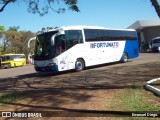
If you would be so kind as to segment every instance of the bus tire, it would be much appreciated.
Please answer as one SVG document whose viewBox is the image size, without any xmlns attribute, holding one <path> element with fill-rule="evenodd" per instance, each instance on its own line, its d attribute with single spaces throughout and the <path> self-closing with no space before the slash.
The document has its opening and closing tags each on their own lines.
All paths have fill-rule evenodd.
<svg viewBox="0 0 160 120">
<path fill-rule="evenodd" d="M 75 70 L 78 72 L 83 70 L 84 68 L 84 61 L 81 59 L 77 59 L 77 61 L 75 63 Z"/>
<path fill-rule="evenodd" d="M 127 53 L 124 53 L 123 56 L 122 62 L 124 63 L 128 62 L 128 57 Z"/>
</svg>

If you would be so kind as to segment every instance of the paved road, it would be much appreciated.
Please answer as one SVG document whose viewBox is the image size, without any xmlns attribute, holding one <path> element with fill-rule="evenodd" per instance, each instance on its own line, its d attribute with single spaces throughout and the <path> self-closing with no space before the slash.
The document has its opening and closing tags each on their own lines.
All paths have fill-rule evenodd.
<svg viewBox="0 0 160 120">
<path fill-rule="evenodd" d="M 131 61 L 132 62 L 130 62 L 123 64 L 106 65 L 99 67 L 92 68 L 95 70 L 104 69 L 116 66 L 124 66 L 135 65 L 147 63 L 153 62 L 160 61 L 160 54 L 158 53 L 141 53 L 139 57 L 139 58 L 136 59 Z M 6 78 L 13 78 L 20 75 L 24 75 L 31 74 L 35 73 L 36 75 L 36 71 L 34 70 L 34 66 L 32 65 L 26 65 L 28 66 L 14 68 L 10 69 L 0 69 L 0 80 Z M 93 69 L 88 69 L 91 70 Z M 85 72 L 84 70 L 83 72 Z M 69 76 L 69 73 L 68 74 Z"/>
<path fill-rule="evenodd" d="M 4 69 L 0 69 L 0 79 L 6 78 L 13 77 L 20 75 L 30 74 L 31 73 L 35 73 L 34 66 L 32 65 L 27 65 L 27 66 L 12 68 Z"/>
<path fill-rule="evenodd" d="M 134 77 L 136 82 L 142 79 L 147 80 L 152 79 L 153 76 L 152 76 L 150 72 L 154 72 L 155 76 L 154 77 L 158 76 L 160 74 L 156 74 L 156 72 L 160 71 L 160 68 L 158 63 L 160 63 L 160 54 L 158 53 L 141 53 L 139 58 L 130 61 L 126 63 L 107 64 L 107 65 L 98 66 L 91 68 L 88 69 L 81 72 L 65 72 L 56 74 L 46 73 L 38 73 L 34 70 L 34 66 L 32 65 L 31 65 L 9 69 L 1 69 L 0 72 L 0 89 L 8 89 L 29 90 L 36 89 L 42 90 L 40 89 L 61 88 L 77 88 L 83 86 L 87 87 L 91 87 L 99 85 L 100 86 L 104 85 L 104 84 L 108 86 L 108 87 L 113 86 L 118 82 L 123 80 L 126 84 L 126 79 L 130 79 L 130 77 Z M 120 86 L 123 86 L 123 82 L 121 82 Z M 156 63 L 153 65 L 149 65 L 153 63 Z M 147 66 L 151 67 L 153 68 L 147 68 Z M 142 74 L 147 74 L 145 75 L 140 75 Z M 146 76 L 149 75 L 151 76 Z M 107 86 L 102 86 L 105 87 Z"/>
</svg>

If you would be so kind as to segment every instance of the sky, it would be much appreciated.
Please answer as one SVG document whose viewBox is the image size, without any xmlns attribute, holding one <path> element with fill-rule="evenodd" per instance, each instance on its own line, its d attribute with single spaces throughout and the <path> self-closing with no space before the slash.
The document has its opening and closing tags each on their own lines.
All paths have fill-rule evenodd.
<svg viewBox="0 0 160 120">
<path fill-rule="evenodd" d="M 66 10 L 66 12 L 62 14 L 58 14 L 50 10 L 48 14 L 42 17 L 37 14 L 28 13 L 27 9 L 27 5 L 23 2 L 9 4 L 1 14 L 0 12 L 0 26 L 5 26 L 6 30 L 7 29 L 11 26 L 20 26 L 19 30 L 26 31 L 30 31 L 35 32 L 39 31 L 43 28 L 50 27 L 55 27 L 55 26 L 59 27 L 63 26 L 82 25 L 97 26 L 101 26 L 109 28 L 114 28 L 121 29 L 126 28 L 138 20 L 140 20 L 159 19 L 159 18 L 156 13 L 154 7 L 151 5 L 150 0 L 78 0 L 78 4 L 77 4 L 80 10 L 80 12 L 75 12 L 68 10 Z"/>
</svg>

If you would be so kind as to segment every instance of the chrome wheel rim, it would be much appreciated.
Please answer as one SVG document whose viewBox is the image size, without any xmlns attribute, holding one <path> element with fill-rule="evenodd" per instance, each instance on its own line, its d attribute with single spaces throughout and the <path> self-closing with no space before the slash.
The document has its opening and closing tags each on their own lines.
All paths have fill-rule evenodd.
<svg viewBox="0 0 160 120">
<path fill-rule="evenodd" d="M 128 60 L 128 58 L 126 54 L 124 54 L 124 62 L 127 62 Z"/>
<path fill-rule="evenodd" d="M 83 66 L 81 62 L 79 61 L 77 61 L 76 64 L 76 68 L 79 70 L 81 70 Z"/>
</svg>

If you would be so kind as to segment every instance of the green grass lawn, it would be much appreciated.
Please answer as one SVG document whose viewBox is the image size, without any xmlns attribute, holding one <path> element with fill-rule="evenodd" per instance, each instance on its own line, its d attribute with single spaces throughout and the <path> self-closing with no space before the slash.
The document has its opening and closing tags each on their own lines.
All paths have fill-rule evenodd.
<svg viewBox="0 0 160 120">
<path fill-rule="evenodd" d="M 3 105 L 7 105 L 7 103 L 11 103 L 16 101 L 19 100 L 25 99 L 28 97 L 25 95 L 22 94 L 24 93 L 16 92 L 11 92 L 5 91 L 1 91 L 0 94 L 0 106 Z"/>
<path fill-rule="evenodd" d="M 146 114 L 148 113 L 159 114 L 160 112 L 160 101 L 159 97 L 155 95 L 149 91 L 146 90 L 142 87 L 136 87 L 138 88 L 134 88 L 124 89 L 122 93 L 117 95 L 114 99 L 110 104 L 106 106 L 107 111 L 108 109 L 112 111 L 118 111 L 131 112 L 131 117 L 129 114 L 129 117 L 123 117 L 123 119 L 130 120 L 144 120 L 148 119 L 151 120 L 156 118 L 152 117 L 132 117 L 132 113 L 134 112 L 136 113 L 138 112 Z M 121 114 L 120 117 L 122 117 Z"/>
<path fill-rule="evenodd" d="M 126 89 L 125 90 L 124 88 L 122 93 L 117 95 L 112 102 L 110 106 L 106 106 L 108 107 L 112 110 L 119 111 L 160 111 L 160 102 L 159 97 L 155 95 L 149 91 L 148 91 L 144 89 L 142 84 L 141 83 L 139 87 L 138 87 Z"/>
</svg>

